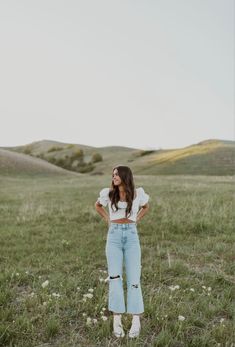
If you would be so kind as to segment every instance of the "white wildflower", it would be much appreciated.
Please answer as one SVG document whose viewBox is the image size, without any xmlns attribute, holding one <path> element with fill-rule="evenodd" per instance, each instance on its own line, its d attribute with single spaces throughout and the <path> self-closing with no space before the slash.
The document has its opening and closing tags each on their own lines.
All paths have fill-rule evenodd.
<svg viewBox="0 0 235 347">
<path fill-rule="evenodd" d="M 52 296 L 56 297 L 60 297 L 60 294 L 58 293 L 52 293 Z"/>
<path fill-rule="evenodd" d="M 97 320 L 97 319 L 94 318 L 93 321 L 95 323 L 99 322 Z"/>
<path fill-rule="evenodd" d="M 80 289 L 80 287 L 77 287 L 78 292 Z"/>
<path fill-rule="evenodd" d="M 64 239 L 60 242 L 64 245 L 69 245 L 69 242 L 66 240 Z"/>
<path fill-rule="evenodd" d="M 82 313 L 83 317 L 87 316 L 88 315 L 84 312 Z"/>
<path fill-rule="evenodd" d="M 220 323 L 223 323 L 225 319 L 223 318 L 221 318 L 220 321 Z"/>
<path fill-rule="evenodd" d="M 101 309 L 104 311 L 107 309 L 104 307 Z"/>
<path fill-rule="evenodd" d="M 195 292 L 195 289 L 194 288 L 190 288 L 190 291 Z"/>
<path fill-rule="evenodd" d="M 106 321 L 108 318 L 107 317 L 103 315 L 102 317 L 101 317 L 103 321 Z"/>
<path fill-rule="evenodd" d="M 93 288 L 89 288 L 88 291 L 92 293 L 93 291 L 94 293 L 94 289 Z"/>
<path fill-rule="evenodd" d="M 169 289 L 172 291 L 173 291 L 180 288 L 180 286 L 178 285 L 172 286 L 174 285 L 170 286 L 169 285 Z"/>
<path fill-rule="evenodd" d="M 208 287 L 207 290 L 210 291 L 213 289 L 210 287 Z"/>
<path fill-rule="evenodd" d="M 89 293 L 85 294 L 84 293 L 83 298 L 92 298 L 93 296 L 93 294 Z"/>
<path fill-rule="evenodd" d="M 206 286 L 203 285 L 202 288 L 205 289 L 206 289 Z"/>
<path fill-rule="evenodd" d="M 19 273 L 17 271 L 16 276 L 19 276 Z"/>
<path fill-rule="evenodd" d="M 43 282 L 41 286 L 44 288 L 47 286 L 48 286 L 49 282 L 47 279 L 45 282 Z"/>
<path fill-rule="evenodd" d="M 86 297 L 91 298 L 93 297 L 93 294 L 89 293 L 86 295 Z"/>
<path fill-rule="evenodd" d="M 181 315 L 179 315 L 178 318 L 179 321 L 184 321 L 185 319 L 185 317 Z"/>
<path fill-rule="evenodd" d="M 86 324 L 89 325 L 91 324 L 92 320 L 90 317 L 87 317 L 87 319 Z"/>
</svg>

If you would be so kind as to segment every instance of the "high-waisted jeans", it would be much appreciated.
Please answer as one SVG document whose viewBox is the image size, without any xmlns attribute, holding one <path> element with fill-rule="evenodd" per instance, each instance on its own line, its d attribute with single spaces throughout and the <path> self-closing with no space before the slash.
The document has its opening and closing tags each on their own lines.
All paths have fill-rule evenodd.
<svg viewBox="0 0 235 347">
<path fill-rule="evenodd" d="M 132 314 L 139 314 L 144 312 L 144 306 L 140 281 L 141 273 L 141 251 L 139 237 L 136 223 L 117 223 L 111 222 L 108 231 L 105 249 L 108 267 L 109 281 L 108 309 L 116 313 L 122 313 L 126 312 Z M 127 283 L 127 311 L 125 308 L 122 271 L 123 267 L 123 259 L 124 259 Z"/>
</svg>

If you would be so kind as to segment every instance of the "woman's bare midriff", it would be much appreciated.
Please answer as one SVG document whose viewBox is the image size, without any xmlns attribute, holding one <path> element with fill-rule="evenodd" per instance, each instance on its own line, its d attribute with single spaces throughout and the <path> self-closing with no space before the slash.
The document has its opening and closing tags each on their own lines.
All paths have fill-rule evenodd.
<svg viewBox="0 0 235 347">
<path fill-rule="evenodd" d="M 135 221 L 133 221 L 127 218 L 123 218 L 119 219 L 109 221 L 112 223 L 112 222 L 115 223 L 135 223 Z"/>
</svg>

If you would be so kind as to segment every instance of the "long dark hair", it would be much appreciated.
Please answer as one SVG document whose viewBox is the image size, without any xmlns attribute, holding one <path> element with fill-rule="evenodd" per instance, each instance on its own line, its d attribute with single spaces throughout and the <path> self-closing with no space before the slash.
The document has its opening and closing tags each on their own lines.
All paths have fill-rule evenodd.
<svg viewBox="0 0 235 347">
<path fill-rule="evenodd" d="M 117 204 L 120 199 L 119 190 L 118 186 L 115 186 L 113 182 L 113 173 L 115 169 L 117 169 L 119 177 L 121 178 L 122 184 L 126 194 L 126 199 L 127 205 L 125 214 L 126 218 L 130 214 L 132 207 L 132 203 L 134 199 L 135 187 L 133 176 L 131 169 L 127 166 L 120 165 L 118 166 L 113 167 L 112 172 L 112 178 L 111 189 L 109 193 L 109 197 L 111 201 L 111 207 L 114 212 L 112 205 L 113 206 L 114 205 L 117 211 L 118 207 Z"/>
</svg>

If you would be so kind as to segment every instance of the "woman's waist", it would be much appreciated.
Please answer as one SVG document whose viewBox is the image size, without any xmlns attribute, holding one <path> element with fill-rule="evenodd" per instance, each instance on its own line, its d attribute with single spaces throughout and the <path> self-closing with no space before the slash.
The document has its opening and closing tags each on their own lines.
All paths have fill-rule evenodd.
<svg viewBox="0 0 235 347">
<path fill-rule="evenodd" d="M 131 223 L 136 224 L 136 222 L 127 218 L 120 218 L 122 219 L 110 220 L 111 225 L 112 224 L 117 224 L 115 223 L 119 224 L 126 223 Z"/>
</svg>

